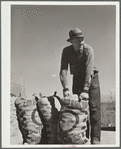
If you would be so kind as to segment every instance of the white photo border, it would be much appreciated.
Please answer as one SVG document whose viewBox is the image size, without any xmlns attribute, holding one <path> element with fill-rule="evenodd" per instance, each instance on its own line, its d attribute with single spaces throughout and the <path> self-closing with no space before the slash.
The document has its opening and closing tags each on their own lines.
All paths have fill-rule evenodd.
<svg viewBox="0 0 121 149">
<path fill-rule="evenodd" d="M 119 45 L 120 41 L 120 19 L 119 21 L 120 15 L 120 3 L 116 1 L 105 1 L 107 2 L 97 1 L 93 2 L 87 1 L 81 1 L 83 2 L 75 1 L 68 2 L 66 1 L 57 1 L 31 1 L 1 1 L 1 42 L 1 56 L 2 72 L 1 80 L 2 84 L 1 86 L 2 92 L 2 96 L 1 105 L 2 109 L 1 113 L 2 129 L 1 141 L 3 149 L 4 148 L 35 148 L 33 147 L 40 148 L 55 148 L 62 147 L 62 145 L 10 145 L 10 97 L 10 82 L 11 62 L 10 64 L 11 56 L 11 5 L 78 5 L 115 5 L 116 7 L 116 145 L 98 145 L 94 146 L 86 145 L 76 145 L 76 147 L 119 147 L 120 143 L 120 123 L 119 125 L 120 119 L 120 93 L 120 73 L 119 75 L 120 63 L 120 49 Z M 69 145 L 65 145 L 65 147 L 72 147 Z"/>
</svg>

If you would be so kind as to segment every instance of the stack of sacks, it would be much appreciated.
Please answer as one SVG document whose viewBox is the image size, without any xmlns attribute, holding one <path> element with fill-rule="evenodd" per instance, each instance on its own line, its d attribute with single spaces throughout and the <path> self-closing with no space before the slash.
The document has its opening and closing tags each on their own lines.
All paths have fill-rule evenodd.
<svg viewBox="0 0 121 149">
<path fill-rule="evenodd" d="M 41 119 L 43 124 L 42 137 L 41 144 L 56 144 L 57 142 L 56 143 L 57 137 L 57 124 L 59 116 L 59 113 L 57 107 L 55 105 L 55 100 L 54 96 L 49 96 L 51 97 L 42 97 L 37 103 L 37 107 L 39 114 L 39 115 Z"/>
<path fill-rule="evenodd" d="M 23 136 L 24 144 L 39 144 L 41 140 L 41 133 L 42 127 L 43 127 L 37 111 L 36 106 L 36 101 L 37 100 L 33 99 L 28 100 L 23 98 L 18 98 L 15 103 L 16 105 L 17 111 L 17 115 L 19 123 L 19 127 L 21 131 Z"/>
<path fill-rule="evenodd" d="M 17 118 L 16 114 L 16 110 L 15 103 L 16 97 L 11 97 L 10 104 L 10 144 L 13 145 L 23 144 L 23 140 L 22 135 L 19 129 Z"/>
<path fill-rule="evenodd" d="M 60 99 L 61 105 L 62 106 L 60 112 L 60 117 L 58 122 L 57 131 L 57 139 L 59 144 L 89 144 L 89 140 L 86 137 L 86 135 L 87 125 L 86 125 L 88 117 L 89 111 L 88 101 L 82 100 L 79 103 L 78 100 L 78 96 L 76 95 L 72 95 L 71 97 L 66 96 L 64 99 Z"/>
</svg>

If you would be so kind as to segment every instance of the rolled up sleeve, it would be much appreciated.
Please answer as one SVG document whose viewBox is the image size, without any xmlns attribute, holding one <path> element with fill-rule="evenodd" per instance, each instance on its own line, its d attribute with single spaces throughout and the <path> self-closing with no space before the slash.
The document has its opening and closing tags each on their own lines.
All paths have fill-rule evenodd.
<svg viewBox="0 0 121 149">
<path fill-rule="evenodd" d="M 68 59 L 67 55 L 68 55 L 65 49 L 64 49 L 62 53 L 61 62 L 61 70 L 68 70 Z"/>
</svg>

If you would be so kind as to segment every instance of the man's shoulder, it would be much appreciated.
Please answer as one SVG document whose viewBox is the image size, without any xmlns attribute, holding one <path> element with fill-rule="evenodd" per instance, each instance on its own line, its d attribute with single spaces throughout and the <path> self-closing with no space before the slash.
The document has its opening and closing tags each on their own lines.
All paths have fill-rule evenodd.
<svg viewBox="0 0 121 149">
<path fill-rule="evenodd" d="M 67 54 L 68 54 L 73 52 L 73 48 L 72 45 L 70 45 L 68 46 L 64 48 L 63 47 L 63 52 Z"/>
<path fill-rule="evenodd" d="M 84 52 L 87 54 L 93 54 L 93 48 L 89 45 L 85 43 L 84 46 Z"/>
<path fill-rule="evenodd" d="M 67 51 L 72 50 L 72 45 L 68 45 L 70 46 L 65 47 L 63 50 Z"/>
</svg>

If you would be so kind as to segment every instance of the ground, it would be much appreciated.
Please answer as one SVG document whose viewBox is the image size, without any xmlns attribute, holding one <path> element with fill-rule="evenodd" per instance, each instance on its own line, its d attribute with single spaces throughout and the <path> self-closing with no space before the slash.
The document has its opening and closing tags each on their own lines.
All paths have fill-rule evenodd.
<svg viewBox="0 0 121 149">
<path fill-rule="evenodd" d="M 106 144 L 111 145 L 109 144 L 114 145 L 116 144 L 116 131 L 101 131 L 101 144 L 104 145 Z"/>
</svg>

